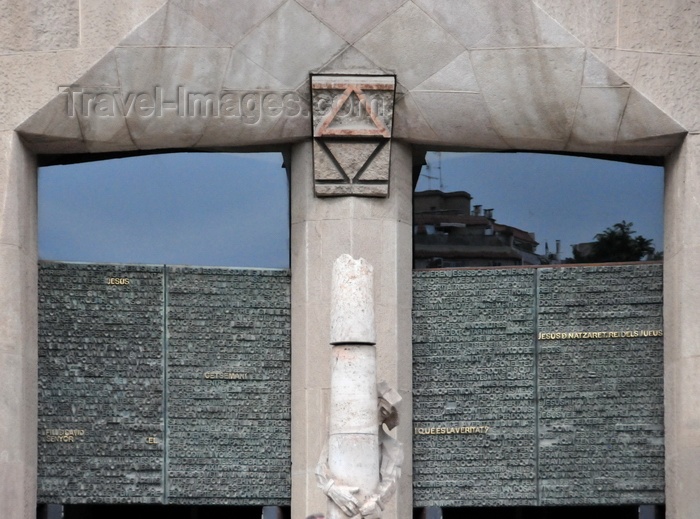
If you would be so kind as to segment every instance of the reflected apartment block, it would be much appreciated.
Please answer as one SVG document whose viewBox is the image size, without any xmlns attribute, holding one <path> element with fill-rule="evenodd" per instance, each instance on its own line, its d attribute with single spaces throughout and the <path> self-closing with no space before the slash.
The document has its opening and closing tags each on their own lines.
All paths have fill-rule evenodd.
<svg viewBox="0 0 700 519">
<path fill-rule="evenodd" d="M 414 193 L 414 218 L 413 222 L 414 254 L 414 269 L 431 268 L 534 265 L 558 262 L 558 254 L 537 255 L 536 251 L 538 244 L 535 238 L 535 234 L 510 225 L 498 223 L 494 216 L 494 209 L 482 209 L 481 205 L 472 205 L 472 196 L 464 191 L 444 192 L 437 189 Z"/>
</svg>

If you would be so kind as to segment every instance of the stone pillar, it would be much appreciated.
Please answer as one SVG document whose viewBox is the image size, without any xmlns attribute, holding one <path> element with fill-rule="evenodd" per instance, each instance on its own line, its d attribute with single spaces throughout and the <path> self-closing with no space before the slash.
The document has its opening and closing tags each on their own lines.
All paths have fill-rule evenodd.
<svg viewBox="0 0 700 519">
<path fill-rule="evenodd" d="M 364 258 L 374 267 L 374 292 L 377 341 L 377 378 L 397 389 L 403 398 L 399 408 L 403 422 L 395 430 L 404 446 L 404 464 L 397 494 L 384 514 L 385 519 L 402 519 L 412 516 L 411 417 L 412 345 L 411 341 L 412 191 L 411 153 L 409 147 L 397 142 L 392 145 L 389 197 L 385 198 L 341 197 L 335 198 L 319 198 L 314 195 L 312 144 L 306 141 L 292 148 L 291 177 L 292 361 L 292 517 L 301 518 L 326 510 L 326 497 L 316 484 L 315 471 L 323 445 L 328 435 L 331 361 L 330 334 L 330 289 L 333 263 L 342 253 Z"/>
<path fill-rule="evenodd" d="M 683 519 L 696 516 L 700 507 L 700 469 L 700 358 L 700 251 L 700 235 L 698 228 L 700 217 L 700 135 L 689 135 L 683 145 L 667 162 L 665 188 L 664 298 L 664 363 L 666 486 L 667 519 Z"/>
<path fill-rule="evenodd" d="M 14 132 L 1 132 L 0 137 L 0 516 L 4 519 L 34 519 L 36 515 L 37 413 L 37 298 L 36 163 Z"/>
</svg>

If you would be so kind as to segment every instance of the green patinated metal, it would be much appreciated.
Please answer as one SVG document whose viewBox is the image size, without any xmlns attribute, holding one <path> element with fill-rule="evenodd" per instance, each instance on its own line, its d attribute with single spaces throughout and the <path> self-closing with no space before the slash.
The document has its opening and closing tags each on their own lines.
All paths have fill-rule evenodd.
<svg viewBox="0 0 700 519">
<path fill-rule="evenodd" d="M 39 312 L 39 501 L 55 503 L 137 503 L 287 505 L 290 499 L 290 304 L 288 271 L 42 263 L 40 267 Z"/>
<path fill-rule="evenodd" d="M 664 499 L 662 282 L 662 266 L 658 264 L 568 267 L 562 268 L 423 271 L 414 273 L 413 349 L 414 357 L 414 499 L 416 506 L 504 506 L 634 504 L 662 503 Z"/>
</svg>

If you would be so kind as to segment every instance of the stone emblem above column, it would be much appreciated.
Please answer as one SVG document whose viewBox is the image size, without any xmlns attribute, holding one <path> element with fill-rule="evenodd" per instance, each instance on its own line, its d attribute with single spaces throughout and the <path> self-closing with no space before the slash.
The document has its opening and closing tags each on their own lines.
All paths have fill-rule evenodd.
<svg viewBox="0 0 700 519">
<path fill-rule="evenodd" d="M 395 76 L 344 76 L 314 75 L 311 79 L 313 114 L 313 132 L 314 178 L 315 194 L 320 197 L 351 196 L 387 197 L 389 193 L 389 173 L 395 82 Z"/>
</svg>

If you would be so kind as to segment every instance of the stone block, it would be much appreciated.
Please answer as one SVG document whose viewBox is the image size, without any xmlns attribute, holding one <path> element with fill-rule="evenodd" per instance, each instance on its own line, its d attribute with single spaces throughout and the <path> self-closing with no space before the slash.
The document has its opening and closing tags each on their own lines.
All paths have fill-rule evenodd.
<svg viewBox="0 0 700 519">
<path fill-rule="evenodd" d="M 644 139 L 655 141 L 660 144 L 666 142 L 662 139 L 651 139 L 657 137 L 670 137 L 670 143 L 676 142 L 680 143 L 685 130 L 681 125 L 666 114 L 636 90 L 631 90 L 625 112 L 621 122 L 617 141 L 640 141 Z"/>
<path fill-rule="evenodd" d="M 585 146 L 595 147 L 600 150 L 607 146 L 612 150 L 617 137 L 620 124 L 630 92 L 630 88 L 612 88 L 596 87 L 596 88 L 582 88 L 575 119 L 573 123 L 571 138 L 567 148 L 579 148 Z"/>
<path fill-rule="evenodd" d="M 36 333 L 36 318 L 34 309 L 36 305 L 36 270 L 34 266 L 36 262 L 36 248 L 29 244 L 26 251 L 17 246 L 0 244 L 0 273 L 3 277 L 0 286 L 0 351 L 16 355 L 24 355 L 30 358 L 36 358 L 36 351 L 33 339 Z"/>
<path fill-rule="evenodd" d="M 225 47 L 230 43 L 222 38 L 214 31 L 172 3 L 170 4 L 159 9 L 131 32 L 118 44 L 122 46 L 138 46 L 142 47 L 159 46 L 192 46 Z"/>
<path fill-rule="evenodd" d="M 469 0 L 457 2 L 450 0 L 417 0 L 414 2 L 439 25 L 453 36 L 466 48 L 473 48 L 495 30 L 499 22 L 493 18 L 493 9 L 498 7 L 492 2 L 485 0 Z M 469 23 L 464 22 L 469 19 Z"/>
<path fill-rule="evenodd" d="M 125 99 L 135 95 L 134 102 L 142 102 L 137 98 L 141 95 L 146 102 L 125 118 L 134 144 L 143 149 L 161 148 L 167 141 L 167 147 L 180 148 L 191 147 L 200 140 L 208 123 L 224 112 L 225 104 L 220 87 L 231 50 L 224 48 L 181 48 L 156 47 L 152 48 L 116 48 L 117 66 L 121 83 L 121 94 Z"/>
<path fill-rule="evenodd" d="M 411 92 L 396 100 L 394 122 L 394 137 L 413 143 L 420 144 L 429 144 L 439 142 L 439 138 L 436 132 L 430 125 L 426 117 L 419 108 L 415 97 Z"/>
<path fill-rule="evenodd" d="M 71 84 L 86 71 L 108 51 L 103 48 L 83 48 L 75 50 L 56 52 L 29 53 L 6 55 L 0 55 L 0 67 L 3 71 L 0 81 L 0 131 L 16 129 L 19 124 L 42 108 L 47 103 L 60 95 L 63 86 Z M 52 110 L 48 117 L 52 117 L 56 114 Z M 37 125 L 46 126 L 45 122 Z"/>
<path fill-rule="evenodd" d="M 239 43 L 243 38 L 281 6 L 286 0 L 264 0 L 253 2 L 249 2 L 225 0 L 206 0 L 202 1 L 182 0 L 170 0 L 169 5 L 180 9 L 209 29 L 220 38 L 232 45 Z"/>
<path fill-rule="evenodd" d="M 0 54 L 33 51 L 44 51 L 74 48 L 78 46 L 80 38 L 80 29 L 79 20 L 80 4 L 79 0 L 35 0 L 23 2 L 15 2 L 11 0 L 3 0 L 0 4 L 0 11 L 4 14 L 0 19 Z"/>
<path fill-rule="evenodd" d="M 480 85 L 490 85 L 483 92 L 494 128 L 503 139 L 514 147 L 549 149 L 562 149 L 567 142 L 577 107 L 583 74 L 585 50 L 576 48 L 556 49 L 517 49 L 472 51 L 472 63 Z M 535 95 L 534 84 L 541 86 Z"/>
<path fill-rule="evenodd" d="M 335 260 L 333 268 L 331 291 L 331 316 L 330 323 L 331 331 L 330 343 L 334 345 L 353 344 L 376 344 L 374 309 L 373 270 L 371 265 L 361 258 L 356 260 L 346 253 Z"/>
<path fill-rule="evenodd" d="M 388 193 L 392 123 L 393 119 L 395 80 L 393 76 L 312 76 L 312 94 L 314 147 L 313 145 L 315 190 L 316 196 L 340 196 L 353 195 L 386 197 Z"/>
<path fill-rule="evenodd" d="M 427 79 L 445 66 L 464 51 L 464 47 L 424 12 L 409 1 L 397 11 L 379 24 L 355 44 L 356 48 L 381 67 L 394 71 L 407 88 L 412 89 Z M 393 36 L 387 39 L 387 33 Z"/>
<path fill-rule="evenodd" d="M 468 51 L 465 51 L 439 71 L 412 90 L 413 92 L 422 91 L 470 92 L 475 93 L 481 91 L 472 67 Z"/>
<path fill-rule="evenodd" d="M 595 47 L 606 47 L 613 48 L 617 45 L 618 0 L 590 0 L 586 2 L 571 2 L 564 0 L 535 0 L 535 4 L 539 6 L 555 20 L 568 30 L 579 40 L 588 46 Z"/>
<path fill-rule="evenodd" d="M 359 73 L 375 75 L 385 75 L 390 72 L 382 69 L 376 64 L 354 47 L 348 47 L 338 55 L 334 57 L 322 67 L 314 72 L 321 74 L 344 74 L 351 75 Z"/>
<path fill-rule="evenodd" d="M 582 47 L 583 43 L 566 29 L 550 15 L 533 3 L 532 6 L 535 25 L 538 37 L 538 42 L 540 46 L 551 47 Z"/>
<path fill-rule="evenodd" d="M 0 244 L 18 247 L 25 253 L 32 254 L 36 249 L 36 193 L 37 179 L 35 159 L 26 150 L 17 135 L 11 132 L 1 132 L 0 137 Z M 7 280 L 13 280 L 14 276 L 9 276 Z"/>
<path fill-rule="evenodd" d="M 590 83 L 595 82 L 606 81 L 607 75 L 607 81 L 614 82 L 614 76 L 612 77 L 606 73 L 595 63 L 589 63 L 589 56 L 591 52 L 596 56 L 615 74 L 628 84 L 634 84 L 638 68 L 641 60 L 640 53 L 620 50 L 618 49 L 592 48 L 587 55 L 586 74 L 584 81 L 584 85 L 588 87 Z"/>
<path fill-rule="evenodd" d="M 80 44 L 84 47 L 100 47 L 116 45 L 127 35 L 154 14 L 166 4 L 166 0 L 121 0 L 117 2 L 110 0 L 91 0 L 87 2 L 81 2 L 80 9 Z"/>
<path fill-rule="evenodd" d="M 36 360 L 35 356 L 0 352 L 0 364 L 2 371 L 0 378 L 0 431 L 4 437 L 0 444 L 0 514 L 6 518 L 29 519 L 35 516 L 36 474 Z"/>
<path fill-rule="evenodd" d="M 444 92 L 428 92 L 414 91 L 412 95 L 421 112 L 430 126 L 435 132 L 437 136 L 436 145 L 456 146 L 475 149 L 485 148 L 490 149 L 505 149 L 511 147 L 499 134 L 491 117 L 489 107 L 480 93 Z"/>
<path fill-rule="evenodd" d="M 700 56 L 694 55 L 645 53 L 640 56 L 640 64 L 633 85 L 638 90 L 660 109 L 664 111 L 687 131 L 694 132 L 700 131 L 700 91 L 695 86 L 698 82 L 698 69 L 700 65 Z"/>
<path fill-rule="evenodd" d="M 619 37 L 618 46 L 622 48 L 649 51 L 657 53 L 671 53 L 698 54 L 700 50 L 700 42 L 697 37 L 698 27 L 698 4 L 693 0 L 680 0 L 672 2 L 659 2 L 651 0 L 620 0 Z"/>
<path fill-rule="evenodd" d="M 325 0 L 299 0 L 299 3 L 332 29 L 349 43 L 353 43 L 384 19 L 399 8 L 405 2 L 402 0 L 376 0 L 364 5 L 359 10 L 357 5 L 347 2 L 336 2 Z"/>
<path fill-rule="evenodd" d="M 473 47 L 480 48 L 513 48 L 534 47 L 539 45 L 537 25 L 536 25 L 531 2 L 526 0 L 505 0 L 497 2 L 482 2 L 487 5 L 490 31 L 484 38 L 476 42 Z M 550 25 L 547 29 L 556 31 L 556 25 Z"/>
<path fill-rule="evenodd" d="M 664 255 L 666 260 L 670 260 L 687 247 L 696 247 L 700 244 L 693 231 L 694 222 L 700 217 L 700 208 L 694 201 L 700 197 L 700 185 L 697 181 L 696 173 L 700 168 L 700 135 L 690 135 L 685 138 L 683 145 L 671 155 L 667 161 L 665 178 L 664 201 Z M 676 299 L 672 297 L 667 297 L 667 304 Z M 672 296 L 674 292 L 670 292 L 668 296 Z M 676 271 L 681 272 L 680 267 Z"/>
<path fill-rule="evenodd" d="M 586 54 L 586 59 L 584 71 L 583 82 L 583 87 L 613 87 L 628 86 L 627 82 L 611 69 L 610 66 L 604 63 L 592 52 L 588 51 Z M 632 72 L 632 77 L 635 75 Z"/>
<path fill-rule="evenodd" d="M 285 89 L 296 89 L 308 76 L 309 71 L 319 68 L 348 45 L 343 39 L 294 1 L 288 1 L 247 35 L 236 48 L 283 83 Z"/>
</svg>

